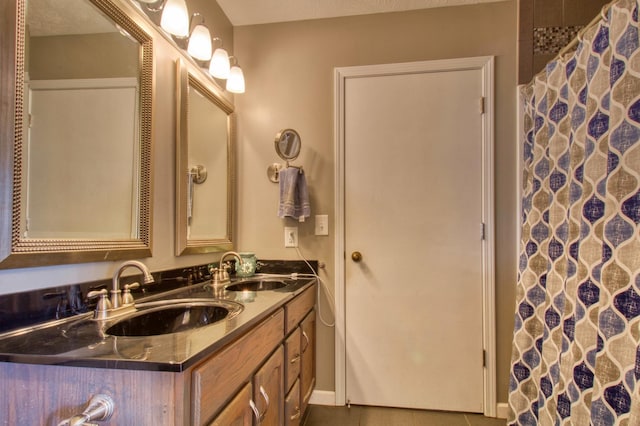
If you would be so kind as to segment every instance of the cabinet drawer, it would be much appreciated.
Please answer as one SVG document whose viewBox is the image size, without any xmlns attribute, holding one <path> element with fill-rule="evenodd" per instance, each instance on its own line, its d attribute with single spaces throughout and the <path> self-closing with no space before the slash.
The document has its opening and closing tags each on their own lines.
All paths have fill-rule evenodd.
<svg viewBox="0 0 640 426">
<path fill-rule="evenodd" d="M 316 283 L 299 295 L 285 306 L 286 316 L 286 334 L 291 332 L 314 306 L 315 302 Z"/>
<path fill-rule="evenodd" d="M 301 331 L 298 326 L 292 334 L 287 338 L 284 345 L 285 353 L 285 389 L 288 391 L 293 385 L 300 373 L 301 363 Z"/>
<path fill-rule="evenodd" d="M 296 380 L 293 386 L 287 396 L 285 400 L 285 417 L 284 426 L 296 426 L 300 425 L 301 421 L 302 414 L 300 402 L 300 381 Z"/>
<path fill-rule="evenodd" d="M 276 313 L 236 341 L 223 349 L 211 358 L 195 368 L 192 374 L 192 417 L 194 425 L 204 425 L 215 414 L 221 409 L 231 395 L 244 384 L 248 382 L 253 373 L 273 350 L 277 345 L 281 343 L 284 336 L 284 313 L 281 309 Z"/>
<path fill-rule="evenodd" d="M 249 402 L 251 400 L 252 392 L 251 384 L 247 384 L 225 408 L 209 426 L 227 426 L 231 425 L 242 426 L 252 426 L 254 415 Z"/>
</svg>

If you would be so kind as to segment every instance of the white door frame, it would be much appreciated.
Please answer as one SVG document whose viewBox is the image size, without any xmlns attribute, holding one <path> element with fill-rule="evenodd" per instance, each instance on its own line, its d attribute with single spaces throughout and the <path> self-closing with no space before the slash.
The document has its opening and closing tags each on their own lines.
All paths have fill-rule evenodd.
<svg viewBox="0 0 640 426">
<path fill-rule="evenodd" d="M 482 124 L 482 176 L 482 217 L 485 228 L 485 236 L 483 248 L 483 345 L 485 352 L 484 385 L 484 415 L 492 417 L 496 417 L 496 367 L 495 344 L 495 290 L 494 267 L 494 199 L 493 183 L 494 169 L 494 60 L 493 56 L 364 66 L 344 67 L 334 69 L 335 159 L 335 266 L 336 270 L 335 277 L 335 401 L 336 405 L 346 405 L 345 286 L 345 195 L 344 191 L 345 175 L 344 152 L 345 147 L 344 134 L 345 127 L 344 106 L 345 86 L 347 79 L 353 78 L 412 73 L 422 73 L 457 70 L 482 70 L 483 88 L 484 106 L 479 99 L 479 107 L 484 109 Z"/>
</svg>

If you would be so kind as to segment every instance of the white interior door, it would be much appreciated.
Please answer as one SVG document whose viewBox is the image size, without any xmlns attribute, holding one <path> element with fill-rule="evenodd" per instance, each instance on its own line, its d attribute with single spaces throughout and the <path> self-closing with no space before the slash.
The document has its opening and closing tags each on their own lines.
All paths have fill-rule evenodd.
<svg viewBox="0 0 640 426">
<path fill-rule="evenodd" d="M 475 412 L 483 412 L 484 371 L 483 362 L 483 122 L 482 101 L 485 94 L 483 70 L 466 68 L 431 72 L 380 73 L 346 80 L 344 84 L 344 207 L 346 400 L 354 404 Z M 355 262 L 350 255 L 360 252 L 363 259 Z"/>
</svg>

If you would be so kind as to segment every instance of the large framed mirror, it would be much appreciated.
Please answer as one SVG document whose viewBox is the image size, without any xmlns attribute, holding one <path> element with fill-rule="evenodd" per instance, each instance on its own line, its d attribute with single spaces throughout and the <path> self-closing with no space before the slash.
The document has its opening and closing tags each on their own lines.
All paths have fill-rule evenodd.
<svg viewBox="0 0 640 426">
<path fill-rule="evenodd" d="M 234 167 L 233 155 L 235 143 L 235 118 L 233 106 L 208 79 L 199 77 L 199 70 L 194 69 L 192 65 L 177 59 L 177 82 L 176 87 L 177 97 L 176 200 L 176 255 L 232 250 Z"/>
<path fill-rule="evenodd" d="M 0 207 L 0 269 L 147 257 L 151 255 L 151 158 L 153 91 L 153 45 L 151 36 L 112 0 L 18 0 L 1 2 L 0 9 L 2 25 L 0 99 L 3 105 L 0 120 Z"/>
</svg>

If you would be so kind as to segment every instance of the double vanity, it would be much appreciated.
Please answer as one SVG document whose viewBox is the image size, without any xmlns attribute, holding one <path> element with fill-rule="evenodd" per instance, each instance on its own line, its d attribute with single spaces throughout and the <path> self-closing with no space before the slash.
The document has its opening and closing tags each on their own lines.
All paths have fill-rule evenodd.
<svg viewBox="0 0 640 426">
<path fill-rule="evenodd" d="M 97 396 L 100 415 L 91 421 L 107 425 L 227 425 L 232 424 L 299 425 L 315 383 L 315 318 L 316 278 L 278 277 L 259 274 L 249 278 L 232 280 L 225 290 L 214 295 L 209 280 L 136 300 L 132 312 L 100 320 L 91 312 L 0 335 L 0 375 L 3 385 L 0 424 L 31 424 L 48 425 L 73 424 L 91 401 L 95 405 Z"/>
</svg>

